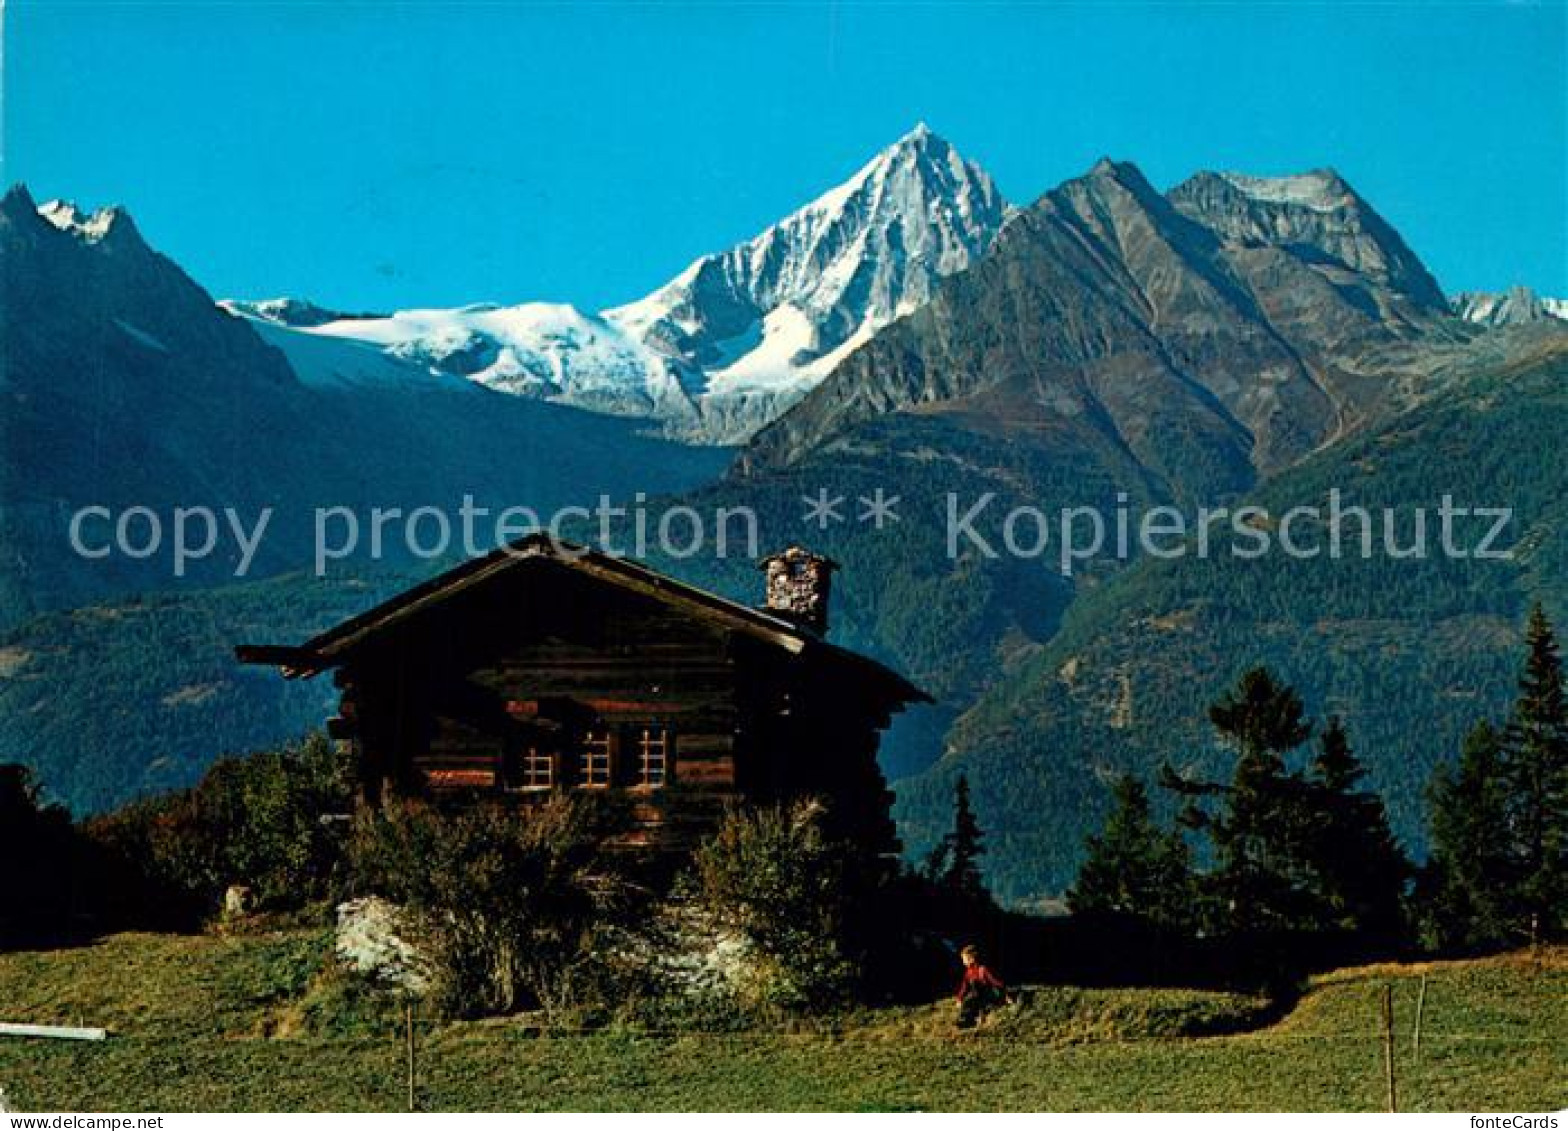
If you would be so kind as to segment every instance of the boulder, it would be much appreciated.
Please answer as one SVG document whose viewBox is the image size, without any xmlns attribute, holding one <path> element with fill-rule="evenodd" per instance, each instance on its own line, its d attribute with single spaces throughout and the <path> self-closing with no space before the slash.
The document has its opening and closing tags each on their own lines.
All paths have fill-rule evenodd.
<svg viewBox="0 0 1568 1131">
<path fill-rule="evenodd" d="M 255 909 L 256 901 L 253 889 L 247 885 L 233 884 L 226 889 L 223 900 L 223 918 L 227 920 L 241 918 L 249 914 Z"/>
<path fill-rule="evenodd" d="M 431 964 L 427 956 L 410 938 L 402 908 L 386 900 L 372 896 L 344 902 L 336 908 L 335 951 L 340 961 L 351 970 L 393 988 L 422 997 L 429 989 L 432 981 Z"/>
</svg>

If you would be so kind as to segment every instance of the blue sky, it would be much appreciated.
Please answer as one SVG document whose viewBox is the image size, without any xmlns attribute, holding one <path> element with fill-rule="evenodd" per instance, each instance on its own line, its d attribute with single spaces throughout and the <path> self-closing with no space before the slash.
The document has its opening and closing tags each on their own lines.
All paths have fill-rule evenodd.
<svg viewBox="0 0 1568 1131">
<path fill-rule="evenodd" d="M 1169 5 L 614 4 L 94 4 L 13 0 L 4 7 L 4 178 L 87 205 L 126 203 L 149 238 L 218 295 L 302 294 L 350 310 L 545 298 L 594 308 L 639 297 L 697 256 L 739 241 L 843 178 L 921 119 L 991 171 L 1010 201 L 1026 202 L 1105 155 L 1134 161 L 1162 188 L 1203 167 L 1274 173 L 1334 165 L 1401 230 L 1449 290 L 1527 283 L 1549 294 L 1568 294 L 1568 25 L 1561 3 Z"/>
</svg>

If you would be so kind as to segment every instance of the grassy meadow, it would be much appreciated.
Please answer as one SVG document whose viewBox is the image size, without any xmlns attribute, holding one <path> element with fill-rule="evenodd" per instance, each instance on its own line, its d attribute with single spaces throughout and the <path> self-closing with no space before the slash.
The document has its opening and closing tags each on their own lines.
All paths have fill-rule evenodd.
<svg viewBox="0 0 1568 1131">
<path fill-rule="evenodd" d="M 1276 1018 L 1259 999 L 1200 991 L 1037 987 L 975 1034 L 955 1035 L 948 1005 L 867 1011 L 814 1030 L 666 1035 L 616 1031 L 549 1035 L 524 1019 L 420 1026 L 419 1106 L 432 1110 L 1381 1110 L 1386 1100 L 1378 1019 L 1382 987 L 1394 987 L 1400 1105 L 1405 1111 L 1542 1110 L 1568 1106 L 1568 950 L 1481 960 L 1344 969 L 1314 980 L 1291 1010 Z M 388 1013 L 339 992 L 319 974 L 327 945 L 320 934 L 282 933 L 240 937 L 125 934 L 73 949 L 0 955 L 0 1020 L 108 1026 L 114 1034 L 103 1044 L 0 1038 L 0 1084 L 18 1109 L 60 1111 L 299 1110 L 403 1110 L 407 1103 L 403 1043 Z M 1422 975 L 1428 982 L 1419 1062 L 1410 1041 Z"/>
</svg>

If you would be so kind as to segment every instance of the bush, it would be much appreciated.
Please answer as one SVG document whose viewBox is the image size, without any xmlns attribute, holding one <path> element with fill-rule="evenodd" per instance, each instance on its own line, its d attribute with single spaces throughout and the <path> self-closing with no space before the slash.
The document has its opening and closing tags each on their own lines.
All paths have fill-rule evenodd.
<svg viewBox="0 0 1568 1131">
<path fill-rule="evenodd" d="M 631 913 L 634 889 L 607 855 L 607 842 L 624 827 L 622 811 L 607 799 L 560 795 L 524 812 L 495 804 L 448 812 L 420 802 L 391 803 L 357 818 L 349 854 L 356 894 L 380 896 L 402 906 L 435 970 L 435 1006 L 450 1016 L 506 1013 L 534 1005 L 553 1014 L 597 1004 L 604 964 L 596 943 Z"/>
<path fill-rule="evenodd" d="M 342 854 L 341 833 L 326 818 L 347 813 L 354 802 L 347 756 L 323 735 L 316 734 L 283 750 L 218 761 L 193 789 L 141 801 L 85 824 L 85 835 L 103 851 L 103 897 L 110 917 L 141 926 L 190 926 L 216 911 L 225 889 L 233 883 L 250 886 L 261 909 L 295 909 L 329 896 Z"/>
<path fill-rule="evenodd" d="M 13 941 L 36 941 L 67 930 L 84 907 L 85 853 L 64 807 L 44 803 L 28 769 L 19 765 L 0 765 L 0 946 Z"/>
<path fill-rule="evenodd" d="M 695 855 L 695 879 L 698 901 L 717 923 L 741 936 L 752 949 L 753 978 L 745 988 L 753 1004 L 791 1012 L 818 1011 L 845 1003 L 858 981 L 860 966 L 854 958 L 848 925 L 853 891 L 859 887 L 855 856 L 849 848 L 828 839 L 822 831 L 823 810 L 817 803 L 799 802 L 789 806 L 730 812 L 715 835 L 701 846 Z"/>
</svg>

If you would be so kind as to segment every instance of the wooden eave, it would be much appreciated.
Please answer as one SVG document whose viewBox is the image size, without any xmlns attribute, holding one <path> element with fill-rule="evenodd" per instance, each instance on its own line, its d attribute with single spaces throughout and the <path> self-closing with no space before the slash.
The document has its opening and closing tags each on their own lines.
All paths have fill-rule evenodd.
<svg viewBox="0 0 1568 1131">
<path fill-rule="evenodd" d="M 796 656 L 809 655 L 842 664 L 884 686 L 892 698 L 902 702 L 932 702 L 930 696 L 884 665 L 823 640 L 818 634 L 787 619 L 718 596 L 626 560 L 536 533 L 427 580 L 299 645 L 241 644 L 234 651 L 240 662 L 278 667 L 287 678 L 310 677 L 343 664 L 350 654 L 372 642 L 378 635 L 472 588 L 529 563 L 551 563 L 678 608 L 692 617 L 752 638 Z"/>
</svg>

